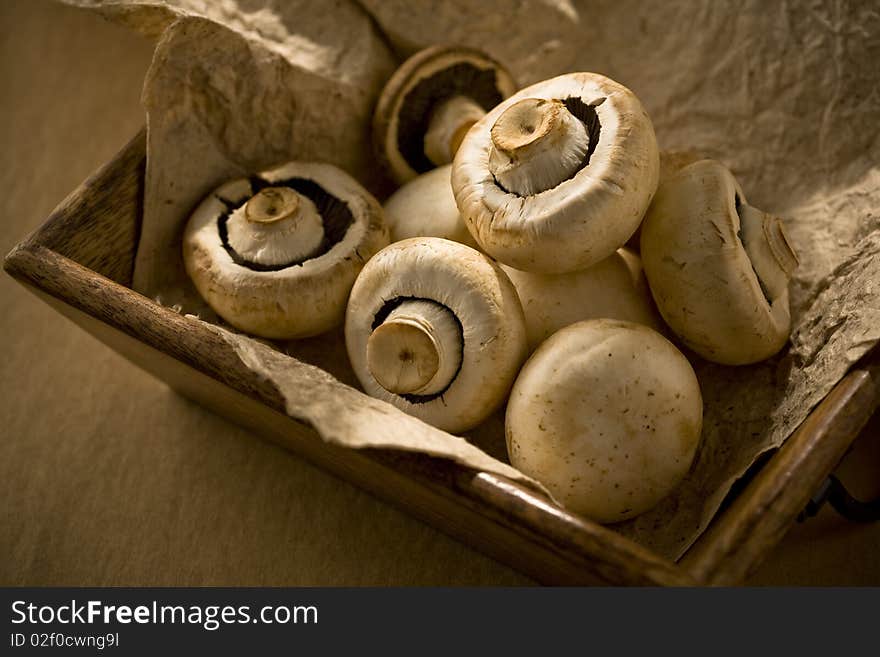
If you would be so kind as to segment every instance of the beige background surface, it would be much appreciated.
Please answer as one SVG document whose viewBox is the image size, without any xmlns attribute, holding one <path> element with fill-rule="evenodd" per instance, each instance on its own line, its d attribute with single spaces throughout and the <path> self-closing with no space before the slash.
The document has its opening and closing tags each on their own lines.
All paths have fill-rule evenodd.
<svg viewBox="0 0 880 657">
<path fill-rule="evenodd" d="M 0 335 L 4 349 L 0 367 L 0 585 L 530 585 L 529 579 L 428 527 L 280 449 L 185 401 L 59 316 L 4 275 L 0 277 Z M 7 86 L 0 102 L 0 222 L 0 250 L 3 254 L 47 216 L 54 206 L 133 135 L 144 121 L 138 93 L 152 52 L 148 42 L 95 16 L 40 0 L 0 0 L 0 76 Z M 857 527 L 825 508 L 819 517 L 795 527 L 750 584 L 880 585 L 880 524 Z M 846 479 L 858 493 L 876 495 L 880 486 L 880 421 L 876 418 L 844 465 Z"/>
</svg>

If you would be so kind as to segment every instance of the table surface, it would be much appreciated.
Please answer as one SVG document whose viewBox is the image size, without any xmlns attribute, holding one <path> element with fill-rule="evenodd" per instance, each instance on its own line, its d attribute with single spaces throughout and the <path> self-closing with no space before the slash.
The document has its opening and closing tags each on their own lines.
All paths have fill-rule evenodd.
<svg viewBox="0 0 880 657">
<path fill-rule="evenodd" d="M 0 277 L 0 335 L 5 346 L 0 365 L 0 555 L 0 585 L 275 585 L 530 585 L 531 580 L 180 397 L 71 324 L 4 275 Z M 0 189 L 0 250 L 4 255 L 93 170 L 110 158 L 145 122 L 138 96 L 153 48 L 145 39 L 87 12 L 39 0 L 4 0 L 0 6 L 0 74 L 9 87 L 0 101 Z M 748 583 L 756 585 L 880 585 L 880 523 L 854 526 L 826 508 L 810 522 L 796 525 Z M 880 477 L 880 421 L 874 420 L 843 465 L 844 475 L 866 494 L 877 494 Z"/>
</svg>

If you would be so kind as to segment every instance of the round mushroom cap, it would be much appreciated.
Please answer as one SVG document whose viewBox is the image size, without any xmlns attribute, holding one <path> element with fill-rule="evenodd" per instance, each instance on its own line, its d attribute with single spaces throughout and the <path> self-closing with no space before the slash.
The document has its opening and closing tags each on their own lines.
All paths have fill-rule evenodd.
<svg viewBox="0 0 880 657">
<path fill-rule="evenodd" d="M 477 248 L 476 244 L 461 218 L 451 189 L 451 164 L 439 167 L 421 175 L 402 186 L 387 199 L 383 207 L 386 221 L 389 226 L 392 242 L 415 237 L 438 237 L 458 242 Z"/>
<path fill-rule="evenodd" d="M 434 46 L 415 53 L 398 68 L 383 88 L 374 112 L 372 133 L 377 156 L 398 184 L 402 184 L 435 167 L 424 152 L 424 137 L 428 131 L 432 112 L 444 102 L 458 96 L 468 97 L 487 111 L 516 91 L 516 86 L 509 72 L 486 54 L 474 49 L 455 46 Z"/>
<path fill-rule="evenodd" d="M 602 524 L 627 520 L 652 508 L 677 487 L 690 468 L 700 441 L 702 422 L 702 400 L 698 380 L 686 358 L 675 346 L 652 329 L 634 323 L 602 319 L 580 322 L 560 330 L 539 346 L 523 367 L 511 391 L 506 413 L 506 439 L 511 465 L 544 484 L 562 505 Z"/>
<path fill-rule="evenodd" d="M 183 257 L 186 270 L 200 295 L 221 318 L 236 328 L 250 334 L 271 339 L 294 339 L 320 334 L 342 323 L 349 291 L 367 259 L 390 242 L 381 207 L 374 197 L 347 173 L 329 164 L 305 162 L 291 162 L 248 178 L 234 180 L 219 187 L 206 197 L 189 218 L 183 237 Z M 317 249 L 286 262 L 279 262 L 276 248 L 270 261 L 249 261 L 231 247 L 227 228 L 231 217 L 242 212 L 249 200 L 269 187 L 280 190 L 288 189 L 305 198 L 300 205 L 317 211 L 323 224 L 323 235 Z M 273 238 L 270 225 L 258 227 L 260 241 Z M 289 230 L 279 226 L 279 240 L 290 240 Z"/>
<path fill-rule="evenodd" d="M 520 271 L 502 264 L 503 269 L 517 290 L 523 309 L 530 349 L 535 349 L 539 344 L 564 327 L 583 320 L 604 318 L 631 321 L 660 331 L 661 324 L 642 271 L 638 256 L 621 248 L 609 257 L 584 270 L 561 274 L 545 274 Z"/>
<path fill-rule="evenodd" d="M 461 144 L 453 162 L 452 185 L 457 204 L 469 230 L 484 251 L 503 263 L 520 270 L 547 273 L 563 273 L 586 268 L 609 256 L 626 243 L 641 222 L 657 187 L 659 172 L 659 155 L 652 123 L 636 96 L 624 86 L 598 74 L 582 72 L 558 76 L 521 90 L 497 106 L 471 128 Z M 555 186 L 532 195 L 521 196 L 500 186 L 490 168 L 493 145 L 492 130 L 501 115 L 514 105 L 529 98 L 562 102 L 567 110 L 585 125 L 588 137 L 586 153 L 575 173 Z"/>
<path fill-rule="evenodd" d="M 685 167 L 661 185 L 642 227 L 641 255 L 651 291 L 661 315 L 672 330 L 687 346 L 708 360 L 729 365 L 749 364 L 768 358 L 780 350 L 788 339 L 791 323 L 787 282 L 798 261 L 787 242 L 780 221 L 748 206 L 744 194 L 731 172 L 718 161 L 702 160 Z M 772 249 L 770 264 L 775 266 L 782 281 L 761 280 L 764 262 L 761 252 L 751 251 L 743 242 L 753 233 Z"/>
<path fill-rule="evenodd" d="M 465 431 L 479 424 L 502 404 L 527 353 L 526 335 L 522 309 L 514 287 L 499 266 L 483 254 L 467 246 L 444 239 L 427 237 L 403 240 L 384 248 L 367 263 L 353 287 L 346 312 L 345 335 L 348 354 L 354 371 L 367 394 L 386 401 L 436 427 L 451 432 Z M 461 328 L 461 366 L 446 388 L 428 395 L 394 394 L 381 385 L 371 373 L 366 352 L 371 335 L 400 304 L 415 300 L 431 301 L 450 311 Z"/>
</svg>

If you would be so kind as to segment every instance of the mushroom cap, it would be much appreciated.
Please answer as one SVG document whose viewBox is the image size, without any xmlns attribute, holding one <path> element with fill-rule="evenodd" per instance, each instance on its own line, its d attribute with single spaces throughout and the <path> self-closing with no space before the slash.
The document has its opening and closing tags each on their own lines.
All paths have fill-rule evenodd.
<svg viewBox="0 0 880 657">
<path fill-rule="evenodd" d="M 791 323 L 787 288 L 777 298 L 767 298 L 741 238 L 741 224 L 737 206 L 745 204 L 745 196 L 731 172 L 715 160 L 701 160 L 685 167 L 660 186 L 642 227 L 641 255 L 651 291 L 661 315 L 672 330 L 687 346 L 708 360 L 729 365 L 747 364 L 766 359 L 780 350 L 788 339 Z"/>
<path fill-rule="evenodd" d="M 190 217 L 183 236 L 183 257 L 186 270 L 199 293 L 217 314 L 231 325 L 247 333 L 271 339 L 295 339 L 320 334 L 342 323 L 349 292 L 365 261 L 390 242 L 381 207 L 374 197 L 347 173 L 329 164 L 305 162 L 291 162 L 248 178 L 233 180 L 216 189 L 203 200 Z M 315 255 L 296 262 L 269 266 L 246 262 L 229 246 L 226 233 L 226 222 L 230 215 L 261 189 L 270 186 L 292 188 L 315 204 L 324 222 L 324 241 Z"/>
<path fill-rule="evenodd" d="M 652 123 L 636 96 L 624 86 L 598 74 L 581 72 L 554 77 L 521 90 L 497 106 L 473 126 L 464 139 L 453 162 L 452 185 L 457 204 L 469 230 L 484 251 L 503 263 L 521 270 L 548 273 L 562 273 L 586 268 L 613 254 L 635 232 L 649 205 L 657 186 L 659 173 L 659 156 Z M 489 163 L 493 145 L 491 130 L 497 120 L 509 107 L 527 98 L 563 101 L 570 112 L 585 123 L 589 136 L 589 146 L 583 166 L 571 177 L 556 186 L 534 195 L 522 197 L 501 188 L 491 173 Z"/>
<path fill-rule="evenodd" d="M 488 111 L 515 91 L 516 86 L 509 72 L 496 61 L 478 50 L 455 46 L 434 46 L 415 53 L 398 68 L 383 88 L 374 112 L 372 133 L 377 156 L 399 185 L 435 167 L 424 152 L 424 137 L 428 130 L 432 110 L 443 102 L 456 96 L 467 96 Z"/>
<path fill-rule="evenodd" d="M 485 255 L 467 246 L 446 239 L 426 237 L 409 239 L 394 243 L 380 251 L 367 263 L 353 287 L 346 312 L 345 333 L 347 351 L 354 371 L 367 394 L 391 403 L 402 410 L 438 428 L 452 432 L 462 432 L 474 427 L 494 412 L 504 400 L 527 353 L 526 335 L 522 309 L 514 287 L 499 266 Z M 372 332 L 401 301 L 423 299 L 436 302 L 451 311 L 460 323 L 463 343 L 460 369 L 448 387 L 439 393 L 422 396 L 392 394 L 374 379 L 367 364 L 367 344 Z"/>
<path fill-rule="evenodd" d="M 599 319 L 580 322 L 560 330 L 539 346 L 523 367 L 511 391 L 506 412 L 506 439 L 511 465 L 544 484 L 563 505 L 602 524 L 626 520 L 650 509 L 677 487 L 692 464 L 700 440 L 702 423 L 702 399 L 696 375 L 684 355 L 660 334 L 644 326 L 615 320 Z"/>
<path fill-rule="evenodd" d="M 706 156 L 694 150 L 674 151 L 667 151 L 661 150 L 659 154 L 659 177 L 658 188 L 667 179 L 673 176 L 681 169 L 690 164 L 699 160 L 706 159 Z M 640 243 L 641 227 L 644 222 L 644 216 L 637 229 L 629 239 L 626 244 L 626 248 L 633 252 L 638 253 L 640 248 Z"/>
<path fill-rule="evenodd" d="M 389 226 L 392 242 L 419 236 L 440 237 L 465 244 L 474 248 L 478 248 L 460 216 L 451 188 L 451 164 L 438 167 L 413 179 L 402 186 L 387 199 L 383 207 L 386 221 Z"/>
<path fill-rule="evenodd" d="M 564 327 L 583 320 L 603 318 L 629 321 L 645 325 L 656 330 L 661 330 L 661 322 L 653 303 L 637 254 L 621 249 L 587 269 L 561 274 L 546 274 L 520 271 L 502 264 L 503 269 L 517 290 L 523 309 L 530 349 L 535 349 L 539 344 Z"/>
</svg>

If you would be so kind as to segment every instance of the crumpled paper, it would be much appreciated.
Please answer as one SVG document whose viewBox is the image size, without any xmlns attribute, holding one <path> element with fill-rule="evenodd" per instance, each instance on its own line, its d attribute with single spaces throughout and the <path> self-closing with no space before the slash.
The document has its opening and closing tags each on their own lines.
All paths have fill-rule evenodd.
<svg viewBox="0 0 880 657">
<path fill-rule="evenodd" d="M 721 160 L 735 172 L 751 204 L 783 217 L 801 262 L 791 286 L 793 330 L 790 346 L 769 361 L 748 367 L 725 367 L 708 363 L 690 354 L 704 395 L 704 438 L 694 466 L 683 484 L 654 510 L 612 528 L 672 559 L 680 557 L 711 521 L 734 482 L 763 454 L 781 444 L 854 363 L 880 341 L 880 166 L 880 134 L 874 128 L 880 112 L 880 13 L 868 3 L 840 3 L 829 0 L 772 3 L 677 0 L 649 4 L 636 0 L 521 0 L 479 4 L 432 1 L 417 3 L 361 0 L 401 57 L 433 43 L 454 42 L 480 47 L 507 65 L 522 84 L 574 70 L 598 71 L 628 86 L 638 95 L 653 120 L 661 150 L 698 152 Z M 292 63 L 302 48 L 293 42 L 279 55 L 277 40 L 249 28 L 247 15 L 277 11 L 273 2 L 223 3 L 223 17 L 179 20 L 181 13 L 211 14 L 210 3 L 180 0 L 170 3 L 73 2 L 100 6 L 104 13 L 149 33 L 162 33 L 144 95 L 151 123 L 144 225 L 138 263 L 150 262 L 167 274 L 169 290 L 186 288 L 174 235 L 181 229 L 190 205 L 208 190 L 208 181 L 231 176 L 283 154 L 330 159 L 366 180 L 367 142 L 332 142 L 337 134 L 362 123 L 370 110 L 369 93 L 340 96 L 339 106 L 322 102 L 320 89 L 342 84 L 343 73 L 323 71 L 313 79 L 310 67 Z M 409 441 L 394 428 L 370 424 L 382 446 L 429 451 L 473 467 L 515 475 L 503 461 L 503 417 L 498 414 L 466 437 L 481 449 L 464 448 L 465 442 L 437 431 L 429 445 Z M 289 383 L 282 354 L 242 335 L 230 339 L 245 364 L 274 382 L 287 400 L 289 413 L 313 423 L 328 441 L 357 446 L 365 435 L 353 426 L 314 424 L 311 393 Z M 354 385 L 339 333 L 277 346 L 279 350 L 325 368 L 341 380 Z M 305 108 L 333 108 L 331 121 L 319 111 L 257 113 L 247 103 L 253 96 L 280 101 L 287 76 L 308 90 L 295 96 Z M 346 53 L 352 58 L 377 56 L 376 70 L 390 75 L 386 54 L 361 40 Z M 351 408 L 372 408 L 373 402 L 352 393 Z M 338 31 L 350 30 L 348 14 L 338 16 Z M 302 2 L 300 13 L 319 11 L 310 3 Z M 152 291 L 136 277 L 135 289 Z M 200 146 L 194 151 L 180 148 L 194 141 Z"/>
<path fill-rule="evenodd" d="M 381 400 L 367 397 L 352 387 L 341 385 L 338 379 L 323 369 L 290 357 L 281 351 L 258 340 L 217 327 L 221 335 L 234 349 L 245 365 L 269 379 L 284 398 L 287 415 L 315 429 L 325 441 L 356 449 L 365 448 L 389 449 L 416 452 L 444 458 L 477 470 L 501 475 L 547 493 L 540 484 L 468 441 L 435 428 Z"/>
<path fill-rule="evenodd" d="M 359 0 L 374 17 L 402 59 L 429 45 L 456 44 L 482 50 L 504 65 L 513 75 L 518 84 L 525 86 L 563 72 L 578 70 L 581 45 L 590 40 L 597 27 L 589 13 L 578 9 L 572 0 L 495 0 L 491 2 L 475 2 L 467 0 Z"/>
<path fill-rule="evenodd" d="M 292 65 L 334 81 L 373 93 L 382 86 L 395 65 L 394 59 L 382 35 L 376 32 L 368 15 L 352 0 L 337 0 L 331 7 L 313 0 L 133 0 L 60 0 L 66 4 L 93 10 L 113 21 L 137 31 L 151 40 L 158 41 L 175 20 L 186 17 L 199 17 L 208 19 L 258 43 L 260 47 L 280 55 Z"/>
</svg>

